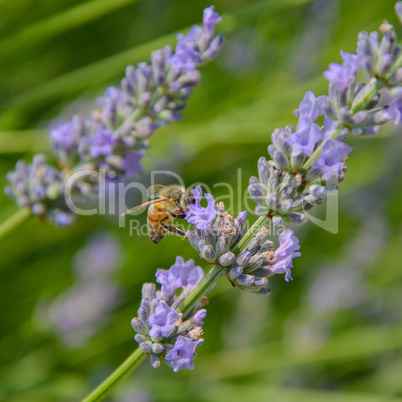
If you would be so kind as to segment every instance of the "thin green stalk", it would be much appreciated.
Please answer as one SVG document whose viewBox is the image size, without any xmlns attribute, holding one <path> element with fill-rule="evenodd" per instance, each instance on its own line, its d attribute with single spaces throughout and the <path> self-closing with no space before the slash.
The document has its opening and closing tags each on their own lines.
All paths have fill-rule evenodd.
<svg viewBox="0 0 402 402">
<path fill-rule="evenodd" d="M 194 289 L 184 301 L 178 306 L 177 311 L 180 313 L 187 314 L 197 303 L 211 288 L 215 284 L 217 280 L 225 274 L 225 270 L 221 267 L 214 265 L 211 270 L 207 273 L 203 279 Z"/>
<path fill-rule="evenodd" d="M 21 225 L 24 222 L 31 216 L 31 213 L 30 209 L 26 208 L 22 208 L 17 211 L 17 212 L 10 216 L 10 217 L 0 224 L 0 239 L 4 238 L 6 236 L 11 232 Z"/>
<path fill-rule="evenodd" d="M 107 396 L 136 368 L 144 361 L 147 356 L 140 348 L 138 348 L 110 375 L 97 387 L 86 397 L 81 402 L 86 402 L 101 401 Z"/>
<path fill-rule="evenodd" d="M 140 348 L 137 348 L 121 365 L 81 402 L 90 402 L 101 401 L 113 391 L 117 386 L 121 382 L 132 372 L 136 369 L 139 365 L 147 356 Z M 184 315 L 188 313 L 211 288 L 219 278 L 225 275 L 226 269 L 215 265 L 205 276 L 202 280 L 178 307 L 176 310 Z M 255 234 L 265 223 L 268 218 L 264 216 L 259 218 L 247 232 L 240 242 L 232 251 L 236 253 L 240 252 Z"/>
</svg>

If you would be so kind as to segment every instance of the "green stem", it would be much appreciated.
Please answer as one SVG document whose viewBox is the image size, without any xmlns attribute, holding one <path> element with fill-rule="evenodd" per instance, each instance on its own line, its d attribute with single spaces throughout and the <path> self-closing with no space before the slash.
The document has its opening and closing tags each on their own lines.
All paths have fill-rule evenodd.
<svg viewBox="0 0 402 402">
<path fill-rule="evenodd" d="M 110 394 L 112 390 L 116 388 L 130 373 L 144 361 L 147 356 L 140 348 L 138 348 L 110 375 L 97 387 L 86 397 L 81 401 L 84 402 L 100 401 Z"/>
<path fill-rule="evenodd" d="M 30 209 L 26 208 L 22 208 L 12 215 L 2 223 L 0 225 L 0 239 L 4 238 L 5 237 L 11 232 L 14 230 L 24 222 L 31 216 L 31 212 Z"/>
<path fill-rule="evenodd" d="M 225 274 L 225 270 L 221 267 L 214 265 L 211 270 L 207 273 L 203 279 L 177 308 L 177 312 L 182 313 L 184 315 L 188 313 L 197 303 L 211 288 L 216 282 L 219 278 Z"/>
</svg>

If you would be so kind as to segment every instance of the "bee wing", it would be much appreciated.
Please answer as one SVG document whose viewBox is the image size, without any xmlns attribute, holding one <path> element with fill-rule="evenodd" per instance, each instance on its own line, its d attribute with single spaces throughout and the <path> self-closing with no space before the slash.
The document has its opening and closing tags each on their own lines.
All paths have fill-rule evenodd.
<svg viewBox="0 0 402 402">
<path fill-rule="evenodd" d="M 147 190 L 147 196 L 150 198 L 154 199 L 158 197 L 159 197 L 161 191 L 166 188 L 166 186 L 157 184 L 157 185 L 150 186 Z"/>
<path fill-rule="evenodd" d="M 120 215 L 121 216 L 127 215 L 147 207 L 148 206 L 159 202 L 167 200 L 164 198 L 162 199 L 158 199 L 152 200 L 142 204 L 129 209 Z"/>
</svg>

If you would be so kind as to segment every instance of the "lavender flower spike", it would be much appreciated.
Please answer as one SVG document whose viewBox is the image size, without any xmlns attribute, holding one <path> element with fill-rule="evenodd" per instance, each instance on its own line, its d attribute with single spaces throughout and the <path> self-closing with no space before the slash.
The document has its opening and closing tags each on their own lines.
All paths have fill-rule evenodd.
<svg viewBox="0 0 402 402">
<path fill-rule="evenodd" d="M 195 341 L 179 336 L 174 347 L 167 355 L 165 359 L 169 361 L 170 360 L 173 367 L 173 370 L 176 374 L 180 369 L 185 368 L 190 370 L 194 370 L 194 365 L 192 361 L 194 357 L 196 347 L 203 342 L 203 340 Z"/>
<path fill-rule="evenodd" d="M 142 172 L 141 159 L 149 145 L 147 139 L 158 128 L 181 119 L 193 87 L 199 83 L 201 76 L 198 68 L 211 61 L 217 54 L 223 42 L 222 35 L 214 36 L 214 27 L 221 19 L 212 6 L 206 9 L 203 16 L 203 26 L 193 26 L 186 36 L 179 35 L 175 53 L 169 45 L 152 52 L 150 63 L 144 62 L 128 66 L 120 87 L 109 87 L 97 101 L 97 107 L 85 117 L 74 116 L 69 122 L 61 124 L 50 131 L 50 140 L 59 165 L 63 169 L 62 172 L 47 170 L 56 187 L 56 175 L 60 183 L 61 192 L 72 173 L 90 169 L 96 174 L 102 170 L 107 174 L 113 172 L 116 183 L 123 182 Z M 23 188 L 35 188 L 37 179 L 44 181 L 42 176 L 34 178 L 29 172 L 24 172 L 25 178 L 20 178 L 22 172 L 15 172 L 9 175 L 10 186 L 6 190 L 7 195 L 14 199 L 22 206 L 28 206 L 34 215 L 44 216 L 60 225 L 67 225 L 72 223 L 74 215 L 67 212 L 68 208 L 65 200 L 54 196 L 56 190 L 41 192 L 38 198 L 44 201 L 40 203 L 21 196 L 19 187 L 15 182 L 27 180 Z M 89 176 L 84 176 L 75 182 L 70 194 L 83 208 L 100 196 L 101 186 Z M 33 162 L 31 166 L 36 167 L 37 163 Z"/>
<path fill-rule="evenodd" d="M 202 342 L 201 336 L 203 332 L 203 320 L 206 316 L 206 310 L 202 308 L 209 302 L 204 297 L 188 311 L 179 314 L 179 307 L 194 287 L 201 281 L 204 276 L 202 269 L 194 265 L 193 259 L 185 262 L 182 257 L 177 257 L 176 262 L 169 270 L 158 270 L 156 275 L 157 279 L 162 285 L 162 290 L 157 290 L 154 283 L 145 283 L 142 288 L 142 297 L 141 304 L 138 310 L 138 316 L 132 319 L 131 324 L 136 334 L 134 338 L 142 351 L 150 356 L 150 364 L 157 369 L 163 361 L 170 366 L 180 366 L 177 370 L 191 363 L 196 345 Z M 181 364 L 166 360 L 165 358 L 175 347 L 177 353 L 171 354 L 178 360 L 180 353 L 183 353 Z M 175 292 L 178 288 L 182 288 L 179 294 Z"/>
</svg>

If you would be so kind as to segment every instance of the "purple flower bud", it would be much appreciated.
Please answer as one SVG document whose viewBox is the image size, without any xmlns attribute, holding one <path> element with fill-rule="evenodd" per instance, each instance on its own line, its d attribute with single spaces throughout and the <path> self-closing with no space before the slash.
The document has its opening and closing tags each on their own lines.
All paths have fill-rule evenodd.
<svg viewBox="0 0 402 402">
<path fill-rule="evenodd" d="M 402 99 L 395 99 L 391 104 L 388 110 L 391 115 L 392 113 L 394 117 L 393 118 L 395 124 L 400 125 L 402 124 Z"/>
<path fill-rule="evenodd" d="M 236 277 L 236 282 L 240 285 L 242 286 L 249 287 L 253 286 L 255 278 L 253 275 L 241 274 L 237 279 Z"/>
<path fill-rule="evenodd" d="M 234 262 L 236 258 L 235 254 L 229 251 L 228 252 L 222 255 L 219 259 L 219 264 L 224 267 L 226 267 L 230 265 Z"/>
<path fill-rule="evenodd" d="M 149 331 L 148 327 L 139 319 L 136 317 L 134 317 L 131 321 L 132 329 L 133 327 L 134 331 L 140 334 L 144 335 L 148 335 L 148 331 Z"/>
<path fill-rule="evenodd" d="M 307 218 L 304 214 L 300 213 L 292 212 L 294 213 L 290 213 L 287 217 L 290 223 L 301 224 L 303 224 L 307 222 Z"/>
<path fill-rule="evenodd" d="M 271 193 L 267 195 L 265 200 L 268 208 L 271 210 L 276 210 L 276 209 L 278 205 L 278 199 L 276 195 Z"/>
<path fill-rule="evenodd" d="M 140 349 L 146 354 L 149 354 L 151 351 L 152 347 L 152 343 L 148 340 L 144 342 L 143 341 L 140 345 Z"/>
<path fill-rule="evenodd" d="M 135 125 L 136 136 L 139 138 L 144 139 L 150 137 L 153 133 L 158 127 L 158 124 L 153 121 L 150 117 L 146 116 L 136 122 Z"/>
<path fill-rule="evenodd" d="M 221 22 L 221 17 L 218 13 L 214 11 L 214 6 L 210 6 L 210 7 L 205 8 L 203 12 L 203 25 L 206 32 L 208 34 L 213 37 L 214 32 L 214 28 L 217 23 Z"/>
<path fill-rule="evenodd" d="M 112 86 L 107 88 L 103 96 L 97 99 L 97 103 L 101 106 L 101 120 L 106 126 L 113 127 L 116 125 L 117 121 L 118 110 L 124 103 L 126 101 L 125 94 L 122 90 Z"/>
<path fill-rule="evenodd" d="M 388 54 L 386 54 L 381 57 L 380 58 L 378 62 L 378 67 L 377 67 L 379 75 L 382 77 L 383 76 L 389 72 L 392 66 L 393 60 L 393 59 L 392 55 Z"/>
<path fill-rule="evenodd" d="M 243 268 L 241 267 L 237 267 L 235 268 L 230 270 L 228 275 L 231 279 L 235 279 L 239 277 L 243 272 Z"/>
<path fill-rule="evenodd" d="M 273 217 L 272 220 L 274 226 L 278 226 L 283 224 L 283 222 L 284 222 L 282 217 L 276 215 L 276 216 Z"/>
<path fill-rule="evenodd" d="M 202 259 L 209 263 L 214 263 L 216 260 L 216 255 L 215 251 L 212 246 L 208 245 L 205 245 L 200 248 L 200 255 Z"/>
<path fill-rule="evenodd" d="M 203 62 L 200 56 L 199 51 L 196 50 L 184 39 L 178 41 L 176 46 L 175 53 L 166 61 L 172 65 L 177 72 L 187 71 L 189 73 L 194 72 L 197 66 Z"/>
<path fill-rule="evenodd" d="M 90 156 L 95 159 L 104 156 L 110 156 L 113 152 L 113 148 L 115 144 L 115 139 L 113 133 L 109 129 L 102 125 L 98 125 L 95 134 L 91 137 L 85 139 L 85 143 L 89 145 Z"/>
<path fill-rule="evenodd" d="M 131 152 L 127 152 L 124 158 L 123 162 L 123 166 L 122 166 L 125 172 L 125 177 L 127 178 L 131 178 L 136 174 L 141 174 L 143 171 L 142 167 L 140 163 L 142 156 L 143 158 L 144 152 L 140 151 L 136 153 L 129 151 Z"/>
<path fill-rule="evenodd" d="M 207 311 L 204 309 L 202 309 L 198 311 L 194 314 L 194 316 L 192 320 L 194 325 L 198 325 L 202 320 L 204 320 L 207 314 Z"/>
<path fill-rule="evenodd" d="M 399 1 L 395 3 L 395 11 L 400 22 L 402 25 L 402 2 L 400 1 Z"/>
<path fill-rule="evenodd" d="M 239 223 L 243 224 L 245 220 L 247 217 L 247 211 L 244 211 L 240 212 L 236 219 Z"/>
<path fill-rule="evenodd" d="M 208 49 L 203 52 L 202 57 L 205 60 L 210 60 L 214 58 L 218 53 L 224 41 L 224 36 L 220 34 L 219 34 L 212 40 L 208 48 Z"/>
<path fill-rule="evenodd" d="M 152 352 L 156 354 L 161 354 L 163 352 L 164 348 L 163 344 L 159 343 L 153 343 L 152 346 Z"/>
<path fill-rule="evenodd" d="M 150 359 L 150 363 L 152 367 L 156 369 L 159 368 L 161 363 L 160 358 L 159 356 L 155 354 L 151 354 Z"/>
<path fill-rule="evenodd" d="M 154 299 L 156 298 L 156 285 L 153 283 L 144 283 L 142 287 L 142 298 L 147 300 L 150 302 Z"/>
<path fill-rule="evenodd" d="M 147 339 L 144 335 L 138 334 L 137 333 L 134 337 L 135 341 L 139 344 L 140 344 L 146 341 Z"/>
<path fill-rule="evenodd" d="M 290 199 L 285 200 L 281 201 L 278 207 L 279 212 L 283 213 L 284 214 L 290 213 L 293 209 L 293 201 Z"/>
</svg>

